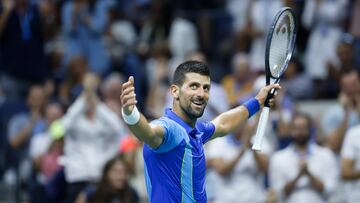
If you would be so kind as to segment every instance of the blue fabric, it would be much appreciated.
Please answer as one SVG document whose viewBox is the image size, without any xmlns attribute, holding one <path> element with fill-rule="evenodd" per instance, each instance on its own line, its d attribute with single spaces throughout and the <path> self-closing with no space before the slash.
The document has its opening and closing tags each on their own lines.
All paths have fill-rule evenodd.
<svg viewBox="0 0 360 203">
<path fill-rule="evenodd" d="M 165 132 L 162 144 L 158 148 L 154 149 L 145 144 L 143 152 L 145 163 L 145 175 L 148 194 L 151 203 L 158 202 L 176 203 L 183 202 L 207 202 L 205 187 L 205 180 L 206 166 L 204 152 L 202 144 L 208 141 L 215 131 L 215 127 L 212 123 L 206 122 L 197 122 L 195 129 L 187 124 L 170 109 L 166 109 L 165 116 L 152 122 L 152 124 L 162 126 Z"/>
<path fill-rule="evenodd" d="M 109 0 L 105 0 L 103 1 L 98 1 L 95 5 L 94 11 L 91 12 L 88 8 L 83 10 L 78 13 L 73 12 L 74 1 L 69 1 L 63 6 L 62 13 L 62 19 L 63 25 L 62 27 L 66 43 L 66 49 L 64 53 L 64 62 L 66 66 L 74 55 L 84 55 L 89 64 L 90 70 L 99 74 L 103 75 L 109 71 L 110 65 L 110 58 L 107 53 L 101 37 L 106 30 L 106 28 L 108 21 L 107 13 L 111 5 Z M 81 17 L 83 16 L 88 16 L 90 20 L 90 24 L 88 26 Z M 73 18 L 75 18 L 76 26 L 73 26 Z"/>
<path fill-rule="evenodd" d="M 260 108 L 260 105 L 257 99 L 253 98 L 247 101 L 247 102 L 243 104 L 248 110 L 249 113 L 248 118 L 250 118 L 250 117 L 258 112 Z"/>
</svg>

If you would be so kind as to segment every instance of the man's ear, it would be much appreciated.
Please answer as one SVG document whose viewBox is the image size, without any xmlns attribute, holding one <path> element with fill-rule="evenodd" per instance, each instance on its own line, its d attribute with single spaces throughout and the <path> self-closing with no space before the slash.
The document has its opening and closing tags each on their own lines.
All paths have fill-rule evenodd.
<svg viewBox="0 0 360 203">
<path fill-rule="evenodd" d="M 179 100 L 179 87 L 176 85 L 172 84 L 170 87 L 170 89 L 171 93 L 175 100 Z"/>
</svg>

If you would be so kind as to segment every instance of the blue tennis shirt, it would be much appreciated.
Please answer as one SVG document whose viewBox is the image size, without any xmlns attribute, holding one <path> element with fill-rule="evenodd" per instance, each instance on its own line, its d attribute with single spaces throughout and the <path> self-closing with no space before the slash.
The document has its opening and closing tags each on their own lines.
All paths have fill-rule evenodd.
<svg viewBox="0 0 360 203">
<path fill-rule="evenodd" d="M 146 185 L 150 203 L 194 203 L 192 202 L 207 203 L 207 198 L 205 188 L 205 182 L 206 164 L 203 146 L 211 137 L 215 130 L 215 126 L 209 122 L 197 122 L 195 128 L 193 128 L 187 124 L 170 109 L 166 109 L 165 116 L 151 122 L 151 124 L 159 125 L 163 127 L 165 131 L 162 144 L 158 147 L 154 149 L 145 144 L 144 145 L 143 153 L 145 164 L 144 168 L 145 172 Z"/>
</svg>

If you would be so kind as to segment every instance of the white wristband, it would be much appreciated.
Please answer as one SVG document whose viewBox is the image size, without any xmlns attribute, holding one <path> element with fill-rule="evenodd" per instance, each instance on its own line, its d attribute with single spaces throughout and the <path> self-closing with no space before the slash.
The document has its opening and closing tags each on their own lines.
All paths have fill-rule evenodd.
<svg viewBox="0 0 360 203">
<path fill-rule="evenodd" d="M 126 115 L 123 110 L 123 107 L 121 111 L 122 112 L 122 116 L 125 122 L 129 125 L 133 125 L 137 123 L 140 119 L 140 114 L 136 106 L 135 106 L 130 115 Z"/>
</svg>

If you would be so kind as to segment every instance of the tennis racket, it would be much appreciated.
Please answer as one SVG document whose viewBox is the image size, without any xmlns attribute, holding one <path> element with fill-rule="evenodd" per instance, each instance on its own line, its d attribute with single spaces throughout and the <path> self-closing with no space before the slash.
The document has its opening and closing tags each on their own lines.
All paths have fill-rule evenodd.
<svg viewBox="0 0 360 203">
<path fill-rule="evenodd" d="M 267 40 L 265 54 L 265 63 L 266 85 L 270 85 L 271 79 L 275 83 L 279 83 L 280 78 L 286 69 L 291 58 L 294 49 L 296 37 L 296 32 L 297 28 L 295 16 L 291 8 L 285 7 L 279 11 L 275 17 L 267 36 Z M 254 143 L 252 147 L 253 150 L 261 151 L 262 147 L 262 143 L 264 136 L 268 119 L 270 107 L 269 104 L 269 100 L 273 97 L 275 93 L 275 89 L 272 89 L 267 96 L 260 117 L 255 137 Z"/>
</svg>

